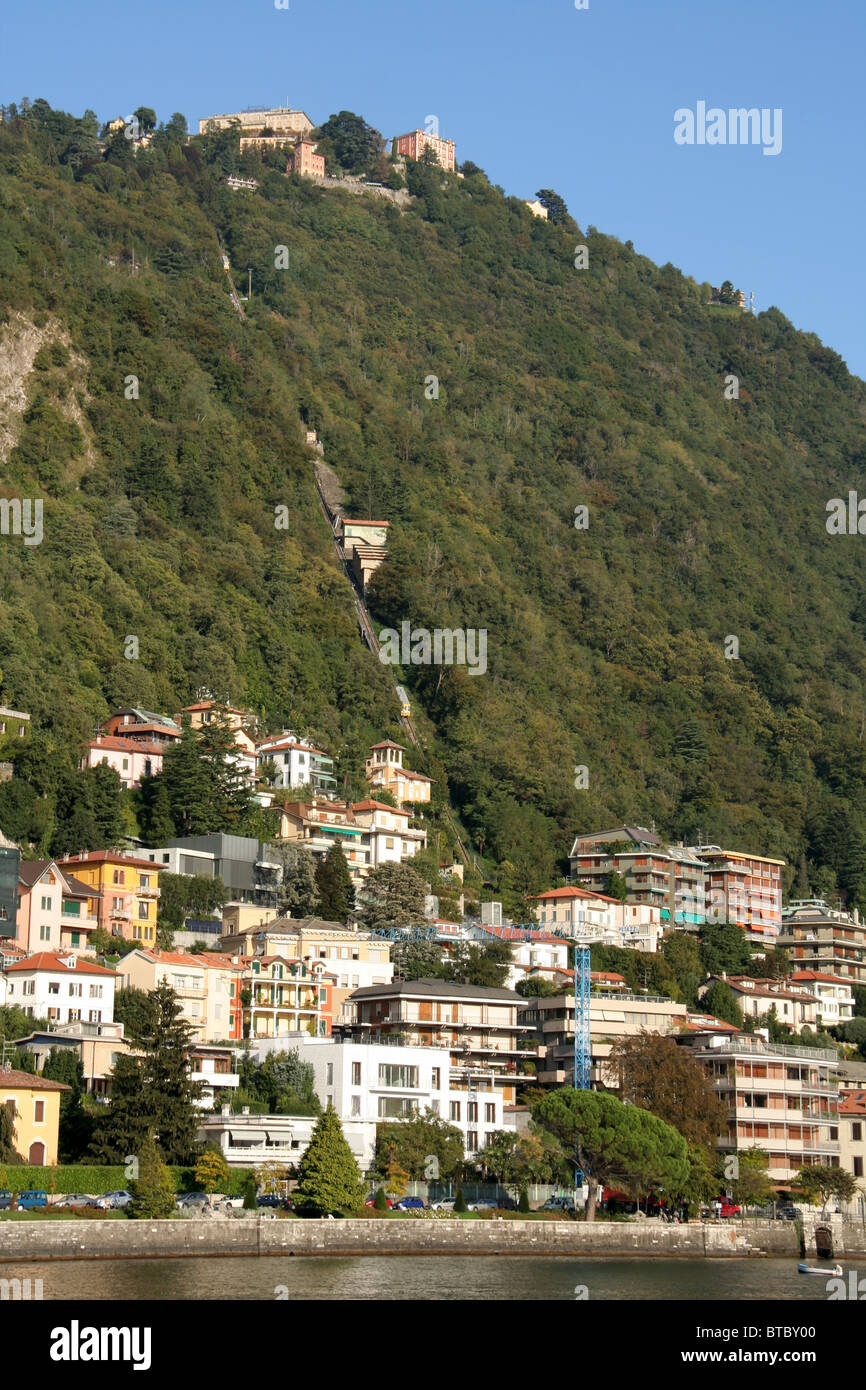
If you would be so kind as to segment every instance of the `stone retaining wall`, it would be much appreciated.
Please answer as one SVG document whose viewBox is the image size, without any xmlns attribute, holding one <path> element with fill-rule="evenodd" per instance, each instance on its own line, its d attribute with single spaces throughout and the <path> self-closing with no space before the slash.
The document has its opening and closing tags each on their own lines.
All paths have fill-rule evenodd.
<svg viewBox="0 0 866 1390">
<path fill-rule="evenodd" d="M 0 1226 L 0 1263 L 57 1258 L 116 1258 L 266 1255 L 472 1254 L 604 1256 L 729 1257 L 753 1254 L 797 1257 L 799 1248 L 797 1230 L 788 1222 L 664 1225 L 655 1222 L 635 1223 L 512 1222 L 492 1220 L 463 1221 L 455 1219 L 246 1220 L 201 1218 L 186 1220 L 135 1221 L 3 1222 Z"/>
</svg>

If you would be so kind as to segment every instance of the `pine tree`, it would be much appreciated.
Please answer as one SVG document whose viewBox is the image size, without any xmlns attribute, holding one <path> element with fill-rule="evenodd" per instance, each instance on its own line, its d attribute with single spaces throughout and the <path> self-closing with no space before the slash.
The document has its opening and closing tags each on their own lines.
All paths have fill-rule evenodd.
<svg viewBox="0 0 866 1390">
<path fill-rule="evenodd" d="M 342 1131 L 342 1126 L 331 1105 L 317 1122 L 308 1147 L 301 1161 L 296 1199 L 298 1205 L 308 1210 L 324 1213 L 340 1210 L 354 1211 L 363 1206 L 365 1190 L 357 1164 Z"/>
<path fill-rule="evenodd" d="M 143 1032 L 141 1040 L 145 1053 L 142 1069 L 144 1097 L 151 1124 L 159 1140 L 160 1147 L 168 1162 L 182 1164 L 190 1161 L 194 1153 L 196 1132 L 198 1125 L 195 1099 L 200 1091 L 200 1084 L 191 1080 L 187 1061 L 192 1039 L 192 1029 L 181 1016 L 182 1011 L 174 992 L 163 980 L 150 995 L 153 1008 L 152 1022 Z"/>
<path fill-rule="evenodd" d="M 384 865 L 370 872 L 364 884 L 364 905 L 360 915 L 362 924 L 366 930 L 380 930 L 386 928 L 403 928 L 419 926 L 425 924 L 424 905 L 426 886 L 424 880 L 408 865 L 393 863 Z"/>
<path fill-rule="evenodd" d="M 138 1058 L 121 1053 L 113 1067 L 111 1077 L 111 1092 L 109 1104 L 92 1137 L 90 1151 L 95 1162 L 113 1164 L 124 1163 L 129 1156 L 139 1156 L 148 1134 L 149 1119 L 142 1081 L 142 1061 Z"/>
<path fill-rule="evenodd" d="M 43 1066 L 42 1074 L 45 1078 L 67 1084 L 71 1089 L 60 1094 L 59 1134 L 58 1143 L 60 1162 L 76 1162 L 84 1155 L 92 1138 L 95 1126 L 93 1117 L 84 1110 L 82 1099 L 85 1090 L 83 1063 L 76 1052 L 64 1047 L 52 1047 Z"/>
<path fill-rule="evenodd" d="M 217 824 L 227 827 L 243 819 L 250 806 L 250 794 L 244 773 L 237 760 L 238 750 L 235 733 L 225 712 L 217 711 L 214 716 L 198 733 L 199 752 L 210 784 L 212 804 L 218 817 Z"/>
<path fill-rule="evenodd" d="M 198 737 L 186 718 L 181 737 L 164 755 L 161 775 L 167 794 L 171 817 L 179 837 L 208 833 L 218 822 L 217 812 L 212 803 L 212 782 L 202 757 Z"/>
<path fill-rule="evenodd" d="M 96 767 L 87 769 L 84 774 L 89 783 L 90 799 L 96 830 L 96 837 L 92 848 L 115 848 L 122 842 L 124 831 L 123 816 L 122 785 L 118 773 L 106 763 L 99 763 Z"/>
<path fill-rule="evenodd" d="M 148 1131 L 140 1147 L 138 1178 L 131 1181 L 132 1202 L 129 1209 L 130 1216 L 153 1219 L 166 1218 L 175 1215 L 176 1201 L 172 1177 L 155 1142 L 152 1131 Z"/>
<path fill-rule="evenodd" d="M 171 810 L 171 805 L 167 783 L 161 774 L 155 777 L 143 778 L 140 787 L 140 796 L 142 804 L 142 830 L 147 844 L 151 847 L 165 845 L 169 839 L 174 838 L 177 833 Z"/>
<path fill-rule="evenodd" d="M 0 1163 L 12 1165 L 19 1165 L 25 1162 L 15 1147 L 15 1129 L 14 1106 L 7 1104 L 0 1104 Z"/>
<path fill-rule="evenodd" d="M 318 909 L 319 915 L 326 920 L 346 923 L 349 913 L 354 906 L 355 892 L 346 858 L 341 845 L 335 842 L 325 858 L 316 862 L 315 876 L 320 898 Z"/>
</svg>

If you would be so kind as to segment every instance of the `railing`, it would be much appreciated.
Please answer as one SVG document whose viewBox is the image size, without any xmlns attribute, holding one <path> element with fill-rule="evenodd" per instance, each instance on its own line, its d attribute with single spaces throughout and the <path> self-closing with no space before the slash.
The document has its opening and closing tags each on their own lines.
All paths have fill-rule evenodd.
<svg viewBox="0 0 866 1390">
<path fill-rule="evenodd" d="M 796 1057 L 817 1061 L 828 1065 L 837 1061 L 838 1055 L 835 1049 L 825 1049 L 779 1044 L 767 1044 L 761 1039 L 744 1036 L 738 1041 L 725 1042 L 710 1049 L 712 1055 L 741 1053 L 745 1051 L 770 1057 L 777 1055 Z"/>
</svg>

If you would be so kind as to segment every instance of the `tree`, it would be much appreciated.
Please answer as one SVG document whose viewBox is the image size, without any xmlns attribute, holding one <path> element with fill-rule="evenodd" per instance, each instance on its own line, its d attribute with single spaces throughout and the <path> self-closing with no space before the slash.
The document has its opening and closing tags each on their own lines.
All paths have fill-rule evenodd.
<svg viewBox="0 0 866 1390">
<path fill-rule="evenodd" d="M 138 123 L 142 134 L 152 132 L 156 126 L 157 121 L 156 112 L 151 108 L 141 106 L 135 110 L 133 114 Z"/>
<path fill-rule="evenodd" d="M 317 861 L 315 868 L 315 877 L 319 895 L 319 915 L 325 920 L 346 923 L 355 901 L 355 892 L 345 854 L 340 844 L 335 842 L 325 858 Z"/>
<path fill-rule="evenodd" d="M 130 1188 L 133 1199 L 128 1210 L 132 1217 L 153 1219 L 166 1218 L 175 1215 L 176 1201 L 172 1177 L 155 1142 L 152 1131 L 148 1130 L 140 1147 L 138 1177 L 130 1181 Z"/>
<path fill-rule="evenodd" d="M 682 1134 L 688 1144 L 711 1147 L 726 1125 L 727 1110 L 713 1089 L 706 1073 L 687 1048 L 681 1047 L 670 1037 L 642 1030 L 638 1035 L 619 1039 L 611 1050 L 609 1068 L 618 1078 L 618 1092 L 622 1100 L 646 1109 Z"/>
<path fill-rule="evenodd" d="M 768 1154 L 763 1150 L 752 1148 L 738 1151 L 736 1155 L 736 1177 L 728 1181 L 728 1188 L 734 1201 L 741 1206 L 764 1206 L 775 1198 L 775 1189 L 767 1174 Z"/>
<path fill-rule="evenodd" d="M 202 1086 L 190 1079 L 188 1056 L 193 1035 L 191 1027 L 182 1017 L 182 1009 L 172 988 L 163 980 L 151 994 L 153 1013 L 149 1025 L 141 1035 L 141 1044 L 144 1050 L 142 1069 L 143 1090 L 153 1128 L 159 1139 L 160 1148 L 168 1161 L 182 1164 L 190 1161 L 194 1153 L 198 1118 L 195 1103 Z"/>
<path fill-rule="evenodd" d="M 366 123 L 363 118 L 351 112 L 345 110 L 333 115 L 319 128 L 315 135 L 330 141 L 339 165 L 350 173 L 359 174 L 369 170 L 380 151 L 384 149 L 384 142 L 380 132 Z"/>
<path fill-rule="evenodd" d="M 751 953 L 743 931 L 736 923 L 707 923 L 700 929 L 700 960 L 706 975 L 720 975 L 724 973 L 736 975 L 748 972 L 751 962 Z"/>
<path fill-rule="evenodd" d="M 675 978 L 683 1001 L 692 1009 L 696 1007 L 698 996 L 698 989 L 704 978 L 705 973 L 701 963 L 699 942 L 690 933 L 683 931 L 671 931 L 665 937 L 662 944 L 662 952 L 665 963 Z"/>
<path fill-rule="evenodd" d="M 700 1011 L 740 1028 L 743 1026 L 743 1015 L 732 991 L 725 981 L 716 979 L 710 986 L 699 1002 Z"/>
<path fill-rule="evenodd" d="M 729 280 L 725 280 L 720 288 L 718 292 L 718 302 L 727 305 L 739 305 L 741 291 L 735 289 L 733 285 Z"/>
<path fill-rule="evenodd" d="M 318 1120 L 300 1165 L 298 1186 L 295 1196 L 296 1204 L 307 1210 L 322 1213 L 331 1213 L 338 1210 L 355 1211 L 362 1207 L 366 1190 L 356 1162 L 342 1131 L 342 1127 L 333 1107 L 329 1105 L 325 1113 Z"/>
<path fill-rule="evenodd" d="M 586 1213 L 587 1222 L 594 1221 L 598 1184 L 610 1184 L 638 1194 L 654 1187 L 673 1192 L 687 1182 L 689 1172 L 687 1146 L 682 1136 L 654 1115 L 636 1106 L 626 1105 L 611 1095 L 562 1087 L 532 1101 L 532 1118 L 559 1141 L 565 1158 L 573 1162 L 588 1176 L 589 1190 Z"/>
<path fill-rule="evenodd" d="M 301 918 L 312 915 L 319 903 L 319 891 L 316 879 L 314 859 L 310 851 L 295 843 L 284 843 L 275 848 L 276 859 L 280 866 L 279 882 L 275 890 L 275 905 L 279 914 Z"/>
<path fill-rule="evenodd" d="M 392 1153 L 386 1166 L 386 1192 L 393 1200 L 398 1200 L 405 1196 L 408 1189 L 409 1175 L 408 1171 L 403 1167 Z"/>
<path fill-rule="evenodd" d="M 832 1196 L 838 1200 L 850 1200 L 858 1190 L 856 1179 L 847 1170 L 826 1165 L 814 1165 L 801 1168 L 795 1180 L 796 1185 L 809 1202 L 820 1201 L 824 1216 L 828 1202 Z"/>
<path fill-rule="evenodd" d="M 403 936 L 392 944 L 392 958 L 395 978 L 410 980 L 429 978 L 450 978 L 450 966 L 444 963 L 442 950 L 435 942 L 426 940 L 412 940 L 410 936 Z"/>
<path fill-rule="evenodd" d="M 314 1115 L 321 1113 L 321 1106 L 315 1088 L 315 1072 L 312 1063 L 304 1062 L 296 1049 L 275 1053 L 269 1053 L 260 1066 L 255 1066 L 243 1083 L 259 1098 L 266 1103 L 269 1112 L 277 1114 Z"/>
<path fill-rule="evenodd" d="M 215 828 L 218 822 L 216 812 L 211 800 L 212 782 L 201 754 L 198 736 L 185 715 L 181 735 L 164 754 L 161 773 L 150 782 L 155 797 L 159 789 L 152 784 L 162 782 L 167 796 L 171 820 L 179 837 L 204 834 Z"/>
<path fill-rule="evenodd" d="M 458 1187 L 455 1197 L 453 1211 L 456 1214 L 461 1215 L 466 1213 L 468 1208 L 462 1185 Z"/>
<path fill-rule="evenodd" d="M 379 1211 L 385 1211 L 389 1208 L 384 1188 L 379 1186 L 376 1191 L 374 1201 L 374 1208 Z"/>
<path fill-rule="evenodd" d="M 511 962 L 513 948 L 508 941 L 493 940 L 481 946 L 460 946 L 455 953 L 446 977 L 464 983 L 487 987 L 504 987 L 508 967 Z"/>
<path fill-rule="evenodd" d="M 421 926 L 426 922 L 424 907 L 426 884 L 409 864 L 388 863 L 370 872 L 364 884 L 362 905 L 359 916 L 362 927 L 368 931 L 379 931 L 387 929 L 402 929 Z"/>
<path fill-rule="evenodd" d="M 120 1053 L 112 1069 L 110 1100 L 97 1125 L 91 1141 L 90 1152 L 93 1161 L 97 1163 L 114 1164 L 125 1163 L 128 1157 L 140 1157 L 151 1126 L 148 1103 L 143 1089 L 142 1066 L 141 1059 Z"/>
<path fill-rule="evenodd" d="M 449 1178 L 464 1160 L 463 1133 L 456 1127 L 451 1125 L 428 1109 L 422 1114 L 413 1114 L 409 1119 L 378 1123 L 376 1133 L 375 1164 L 378 1172 L 384 1172 L 391 1155 L 404 1167 L 412 1180 L 425 1180 L 430 1158 L 436 1159 L 439 1178 Z"/>
<path fill-rule="evenodd" d="M 15 1109 L 14 1102 L 8 1102 L 0 1105 L 0 1163 L 11 1165 L 20 1165 L 25 1162 L 24 1158 L 20 1155 L 15 1147 Z"/>
<path fill-rule="evenodd" d="M 551 189 L 543 189 L 536 192 L 536 197 L 548 211 L 548 221 L 552 224 L 563 224 L 570 220 L 567 207 L 563 199 Z"/>
<path fill-rule="evenodd" d="M 152 1029 L 154 1024 L 154 1006 L 152 996 L 143 990 L 131 986 L 120 989 L 115 995 L 114 1010 L 115 1021 L 123 1024 L 125 1037 L 134 1044 Z"/>
<path fill-rule="evenodd" d="M 60 1094 L 60 1106 L 58 1148 L 60 1161 L 64 1163 L 79 1162 L 89 1147 L 95 1127 L 94 1118 L 84 1109 L 83 1098 L 85 1091 L 83 1064 L 76 1050 L 52 1046 L 43 1066 L 42 1075 L 47 1079 L 66 1084 L 70 1089 Z"/>
<path fill-rule="evenodd" d="M 197 1159 L 195 1169 L 195 1178 L 197 1185 L 204 1191 L 217 1192 L 224 1192 L 230 1179 L 230 1171 L 229 1166 L 222 1151 L 215 1146 L 211 1145 Z"/>
<path fill-rule="evenodd" d="M 550 997 L 563 992 L 564 986 L 555 983 L 542 976 L 529 976 L 518 981 L 514 991 L 524 997 Z"/>
<path fill-rule="evenodd" d="M 603 892 L 608 896 L 623 902 L 627 901 L 629 891 L 626 879 L 613 868 L 605 876 Z"/>
</svg>

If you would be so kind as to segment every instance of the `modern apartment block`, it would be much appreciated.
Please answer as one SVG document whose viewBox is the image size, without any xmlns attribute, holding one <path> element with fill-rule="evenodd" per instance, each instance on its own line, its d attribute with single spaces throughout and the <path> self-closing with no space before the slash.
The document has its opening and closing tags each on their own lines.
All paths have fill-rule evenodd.
<svg viewBox="0 0 866 1390">
<path fill-rule="evenodd" d="M 467 1154 L 471 1156 L 491 1141 L 495 1132 L 504 1128 L 502 1091 L 494 1086 L 476 1087 L 468 1095 L 466 1089 L 452 1087 L 450 1054 L 448 1048 L 329 1041 L 307 1037 L 291 1041 L 303 1061 L 314 1065 L 316 1091 L 323 1106 L 332 1103 L 341 1120 L 365 1120 L 375 1122 L 406 1119 L 429 1110 L 461 1131 Z"/>
<path fill-rule="evenodd" d="M 707 921 L 734 922 L 743 927 L 747 938 L 753 944 L 774 947 L 782 919 L 782 892 L 781 873 L 785 860 L 725 850 L 714 845 L 704 845 L 691 850 L 706 864 Z"/>
<path fill-rule="evenodd" d="M 855 907 L 851 915 L 828 906 L 823 900 L 794 900 L 782 911 L 782 921 L 776 945 L 787 950 L 791 963 L 801 970 L 816 970 L 849 980 L 854 984 L 866 984 L 866 923 L 861 922 L 859 912 Z"/>
<path fill-rule="evenodd" d="M 453 141 L 443 139 L 436 135 L 417 129 L 412 132 L 394 138 L 392 148 L 397 155 L 420 161 L 425 148 L 429 148 L 433 150 L 441 167 L 447 170 L 454 171 L 456 167 L 455 145 Z"/>
<path fill-rule="evenodd" d="M 347 1002 L 350 1022 L 337 1027 L 342 1036 L 351 1040 L 389 1041 L 409 1046 L 446 1048 L 450 1054 L 451 1084 L 456 1091 L 483 1087 L 500 1089 L 504 1104 L 514 1104 L 518 1084 L 532 1083 L 532 1073 L 524 1070 L 524 1064 L 535 1060 L 535 1046 L 520 1047 L 532 1030 L 517 1018 L 522 998 L 508 989 L 449 983 L 441 980 L 425 979 L 411 981 L 397 980 L 389 984 L 356 990 Z"/>
<path fill-rule="evenodd" d="M 577 837 L 570 853 L 571 877 L 594 893 L 604 894 L 608 873 L 615 871 L 625 879 L 628 889 L 628 902 L 655 908 L 664 927 L 676 926 L 681 929 L 697 929 L 705 922 L 705 865 L 696 853 L 681 846 L 664 847 L 659 837 L 652 831 L 642 827 L 622 826 Z"/>
<path fill-rule="evenodd" d="M 855 1005 L 852 982 L 843 978 L 815 970 L 803 970 L 792 973 L 789 982 L 791 988 L 804 988 L 817 998 L 817 1027 L 827 1028 L 841 1024 L 853 1018 Z"/>
<path fill-rule="evenodd" d="M 21 857 L 19 846 L 0 832 L 0 943 L 10 940 L 16 936 L 19 883 L 19 873 Z"/>
<path fill-rule="evenodd" d="M 616 1080 L 605 1065 L 615 1042 L 639 1034 L 642 1030 L 663 1034 L 673 1034 L 686 1025 L 687 1005 L 656 996 L 634 995 L 615 985 L 617 981 L 594 978 L 590 1002 L 591 1077 L 594 1084 L 616 1086 Z M 574 1034 L 575 1004 L 573 992 L 566 990 L 560 994 L 548 997 L 538 996 L 526 1000 L 520 1010 L 519 1019 L 533 1030 L 538 1044 L 537 1078 L 540 1085 L 574 1085 Z"/>
<path fill-rule="evenodd" d="M 740 1152 L 754 1147 L 769 1154 L 768 1174 L 775 1182 L 789 1182 L 801 1167 L 822 1164 L 837 1166 L 840 1160 L 837 1061 L 836 1050 L 769 1044 L 760 1036 L 719 1034 L 709 1031 L 681 1035 L 677 1042 L 690 1047 L 728 1109 L 727 1132 L 719 1135 L 715 1146 L 724 1152 Z"/>
</svg>

